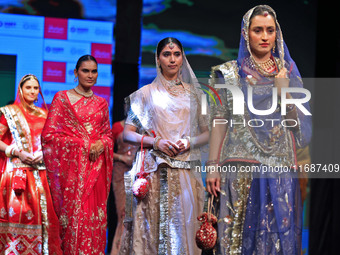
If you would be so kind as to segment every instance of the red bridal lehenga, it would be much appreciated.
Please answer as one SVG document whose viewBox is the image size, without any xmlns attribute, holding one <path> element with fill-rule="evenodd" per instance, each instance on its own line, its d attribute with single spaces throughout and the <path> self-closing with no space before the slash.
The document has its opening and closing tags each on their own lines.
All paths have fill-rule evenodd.
<svg viewBox="0 0 340 255">
<path fill-rule="evenodd" d="M 95 95 L 87 98 L 83 97 L 76 102 L 72 101 L 70 93 L 62 91 L 56 94 L 53 100 L 42 136 L 43 149 L 46 165 L 51 183 L 51 187 L 55 209 L 60 221 L 61 231 L 62 247 L 64 254 L 104 254 L 106 239 L 106 227 L 107 223 L 106 206 L 110 187 L 113 162 L 113 141 L 110 127 L 108 105 L 104 99 Z M 104 150 L 95 162 L 89 160 L 90 145 L 100 139 L 104 146 Z"/>
<path fill-rule="evenodd" d="M 0 254 L 63 254 L 60 247 L 59 226 L 58 219 L 54 211 L 44 163 L 42 162 L 37 165 L 26 165 L 18 157 L 7 158 L 4 152 L 0 152 L 0 165 L 1 169 L 0 176 Z M 14 104 L 0 108 L 0 138 L 5 144 L 17 147 L 35 156 L 41 155 L 41 149 L 40 136 L 46 120 L 47 112 L 41 108 L 28 106 L 23 100 L 19 90 L 18 91 L 18 96 Z"/>
</svg>

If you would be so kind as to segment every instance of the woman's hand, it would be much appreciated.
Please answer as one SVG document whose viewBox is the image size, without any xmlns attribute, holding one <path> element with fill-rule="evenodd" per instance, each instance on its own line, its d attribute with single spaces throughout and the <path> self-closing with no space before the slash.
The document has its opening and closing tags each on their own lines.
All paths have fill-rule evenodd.
<svg viewBox="0 0 340 255">
<path fill-rule="evenodd" d="M 190 148 L 190 143 L 188 139 L 180 139 L 175 143 L 177 144 L 179 149 L 179 153 L 183 153 L 189 150 Z"/>
<path fill-rule="evenodd" d="M 31 154 L 23 150 L 19 151 L 18 152 L 18 156 L 21 161 L 25 164 L 32 165 L 34 164 L 34 161 L 35 157 Z"/>
<path fill-rule="evenodd" d="M 218 166 L 217 164 L 214 165 L 208 166 L 208 170 L 206 178 L 206 187 L 208 192 L 216 197 L 218 196 L 216 192 L 220 192 L 220 174 L 217 172 Z M 209 168 L 213 170 L 214 171 L 209 171 Z"/>
<path fill-rule="evenodd" d="M 278 94 L 281 98 L 281 89 L 284 88 L 288 88 L 289 86 L 289 79 L 287 74 L 287 70 L 286 68 L 282 68 L 279 73 L 275 76 L 275 79 L 274 86 L 277 87 L 278 91 Z"/>
<path fill-rule="evenodd" d="M 207 190 L 208 192 L 216 197 L 218 196 L 217 193 L 218 192 L 220 192 L 220 178 L 207 178 L 206 180 L 206 184 Z"/>
<path fill-rule="evenodd" d="M 96 142 L 91 144 L 89 157 L 92 162 L 94 162 L 98 159 L 100 155 L 103 151 L 104 150 L 104 146 L 101 140 L 97 140 Z"/>
<path fill-rule="evenodd" d="M 40 163 L 40 165 L 43 161 L 43 154 L 40 154 L 36 156 L 33 160 L 32 164 L 35 165 Z"/>
<path fill-rule="evenodd" d="M 179 152 L 179 146 L 175 143 L 172 142 L 172 141 L 164 139 L 160 139 L 158 142 L 158 146 L 157 144 L 158 149 L 167 155 L 171 157 L 172 157 L 176 156 Z"/>
</svg>

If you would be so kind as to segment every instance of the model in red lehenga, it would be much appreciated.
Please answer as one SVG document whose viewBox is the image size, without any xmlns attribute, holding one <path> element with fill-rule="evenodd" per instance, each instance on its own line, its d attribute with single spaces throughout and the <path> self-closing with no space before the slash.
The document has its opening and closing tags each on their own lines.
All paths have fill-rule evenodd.
<svg viewBox="0 0 340 255">
<path fill-rule="evenodd" d="M 96 59 L 88 54 L 78 60 L 74 73 L 79 82 L 78 86 L 71 90 L 58 92 L 54 97 L 42 135 L 42 141 L 44 156 L 49 177 L 55 209 L 60 221 L 61 229 L 62 249 L 65 255 L 70 254 L 97 254 L 104 254 L 106 242 L 106 228 L 107 222 L 106 207 L 111 181 L 113 161 L 113 141 L 110 127 L 108 105 L 104 99 L 93 94 L 91 88 L 96 82 L 98 76 Z"/>
<path fill-rule="evenodd" d="M 58 219 L 54 211 L 41 149 L 40 137 L 47 115 L 47 110 L 35 106 L 34 102 L 38 100 L 39 92 L 42 97 L 38 79 L 33 75 L 29 74 L 24 76 L 21 80 L 18 87 L 17 97 L 14 104 L 5 106 L 0 109 L 0 165 L 1 169 L 0 176 L 0 254 L 62 254 L 60 245 L 61 241 L 59 235 L 59 226 Z"/>
</svg>

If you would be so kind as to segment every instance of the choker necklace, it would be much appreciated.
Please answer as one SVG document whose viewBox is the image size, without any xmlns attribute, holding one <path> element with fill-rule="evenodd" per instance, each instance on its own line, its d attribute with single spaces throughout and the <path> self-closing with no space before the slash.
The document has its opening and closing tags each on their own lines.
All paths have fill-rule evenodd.
<svg viewBox="0 0 340 255">
<path fill-rule="evenodd" d="M 260 63 L 258 63 L 261 68 L 267 71 L 273 71 L 271 70 L 275 69 L 275 65 L 274 61 L 270 58 L 264 62 Z"/>
<path fill-rule="evenodd" d="M 251 56 L 245 60 L 246 65 L 250 67 L 251 69 L 256 70 L 262 75 L 266 77 L 273 77 L 277 75 L 277 72 L 275 72 L 276 66 L 276 65 L 273 59 L 271 58 L 266 61 L 262 63 L 260 63 L 256 62 L 254 58 Z"/>
<path fill-rule="evenodd" d="M 178 79 L 172 80 L 168 81 L 170 80 L 166 80 L 166 82 L 168 82 L 170 86 L 177 86 L 182 84 L 181 80 L 177 78 Z"/>
<path fill-rule="evenodd" d="M 78 87 L 75 87 L 74 89 L 76 92 L 77 93 L 87 98 L 92 96 L 93 95 L 93 91 L 91 89 L 87 92 L 80 91 Z"/>
<path fill-rule="evenodd" d="M 176 96 L 180 95 L 181 94 L 185 93 L 185 89 L 183 85 L 182 85 L 182 81 L 178 78 L 174 80 L 166 80 L 162 75 L 161 82 L 166 89 L 171 95 Z M 181 84 L 182 86 L 180 86 Z"/>
</svg>

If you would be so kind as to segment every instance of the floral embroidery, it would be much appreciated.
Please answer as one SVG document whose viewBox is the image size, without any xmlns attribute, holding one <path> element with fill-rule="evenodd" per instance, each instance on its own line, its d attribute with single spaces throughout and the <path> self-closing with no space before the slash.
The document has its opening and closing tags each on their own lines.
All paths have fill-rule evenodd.
<svg viewBox="0 0 340 255">
<path fill-rule="evenodd" d="M 9 208 L 9 212 L 8 212 L 10 217 L 13 217 L 16 213 L 14 211 L 13 207 L 11 207 Z"/>
<path fill-rule="evenodd" d="M 102 225 L 106 223 L 106 204 L 99 200 L 97 205 L 84 206 L 86 200 L 93 196 L 93 190 L 97 185 L 107 196 L 110 188 L 110 182 L 98 184 L 98 176 L 102 175 L 102 180 L 111 179 L 113 160 L 113 148 L 112 133 L 110 127 L 108 106 L 106 100 L 95 95 L 85 101 L 81 99 L 71 106 L 66 91 L 57 93 L 52 103 L 42 136 L 42 144 L 47 171 L 50 181 L 51 192 L 53 196 L 56 214 L 60 215 L 59 220 L 62 230 L 63 248 L 73 254 L 103 254 L 99 251 L 104 251 L 106 230 Z M 104 146 L 104 152 L 100 155 L 100 159 L 93 163 L 89 159 L 89 150 L 91 143 L 99 139 L 102 141 Z M 71 136 L 65 134 L 73 134 Z"/>
<path fill-rule="evenodd" d="M 4 218 L 7 213 L 5 208 L 3 208 L 5 207 L 1 208 L 0 213 L 0 217 L 3 218 Z"/>
<path fill-rule="evenodd" d="M 26 216 L 30 221 L 34 216 L 34 215 L 30 209 L 26 214 Z"/>
<path fill-rule="evenodd" d="M 21 243 L 19 243 L 16 247 L 18 251 L 21 251 L 25 249 L 25 246 Z"/>
</svg>

